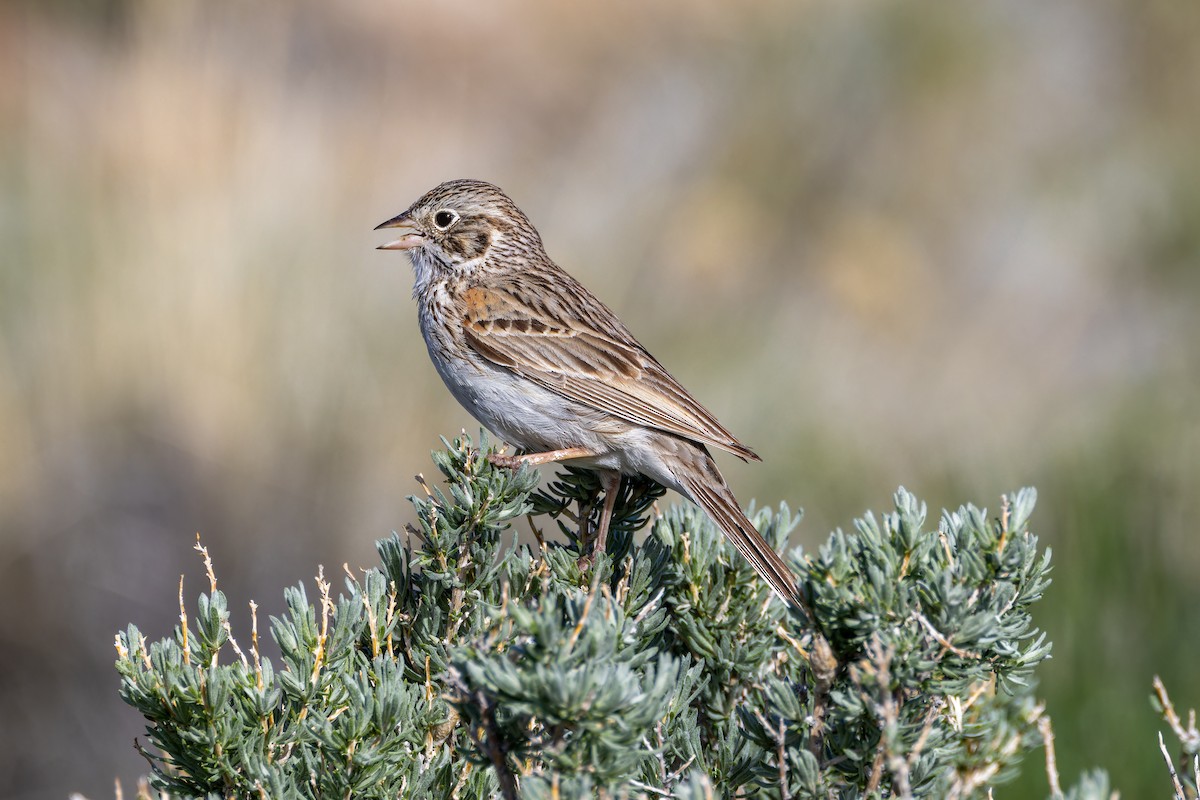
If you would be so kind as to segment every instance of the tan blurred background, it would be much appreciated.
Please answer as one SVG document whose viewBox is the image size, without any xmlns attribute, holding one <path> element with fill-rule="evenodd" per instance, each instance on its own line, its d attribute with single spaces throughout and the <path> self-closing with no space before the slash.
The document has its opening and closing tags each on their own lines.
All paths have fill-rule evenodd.
<svg viewBox="0 0 1200 800">
<path fill-rule="evenodd" d="M 201 532 L 243 627 L 250 598 L 277 613 L 284 587 L 326 567 L 372 565 L 372 543 L 412 518 L 406 498 L 440 435 L 476 426 L 441 387 L 417 334 L 406 258 L 371 249 L 385 239 L 371 230 L 442 179 L 477 176 L 503 185 L 539 226 L 552 256 L 593 288 L 681 380 L 766 459 L 761 466 L 722 461 L 740 498 L 805 507 L 798 540 L 810 547 L 905 484 L 936 508 L 969 500 L 995 509 L 999 493 L 1032 483 L 1042 492 L 1036 528 L 1055 553 L 1055 582 L 1037 618 L 1056 646 L 1041 675 L 1065 776 L 1106 765 L 1126 798 L 1168 794 L 1147 693 L 1157 671 L 1183 705 L 1200 705 L 1200 353 L 1200 6 L 1188 0 L 1018 0 L 955 4 L 824 0 L 743 4 L 711 2 L 237 2 L 233 0 L 12 0 L 0 4 L 0 766 L 0 797 L 105 796 L 146 769 L 131 746 L 142 722 L 117 699 L 112 634 L 131 620 L 155 637 L 170 633 L 180 573 L 190 602 L 204 588 L 193 536 Z M 1029 759 L 1021 782 L 998 797 L 1046 796 L 1040 759 Z"/>
</svg>

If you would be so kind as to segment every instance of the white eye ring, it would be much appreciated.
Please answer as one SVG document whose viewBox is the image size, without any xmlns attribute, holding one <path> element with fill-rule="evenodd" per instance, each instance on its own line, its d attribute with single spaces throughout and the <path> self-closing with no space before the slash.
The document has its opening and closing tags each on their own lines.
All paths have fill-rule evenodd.
<svg viewBox="0 0 1200 800">
<path fill-rule="evenodd" d="M 440 209 L 433 214 L 433 224 L 440 230 L 445 231 L 459 220 L 459 215 L 451 209 Z"/>
</svg>

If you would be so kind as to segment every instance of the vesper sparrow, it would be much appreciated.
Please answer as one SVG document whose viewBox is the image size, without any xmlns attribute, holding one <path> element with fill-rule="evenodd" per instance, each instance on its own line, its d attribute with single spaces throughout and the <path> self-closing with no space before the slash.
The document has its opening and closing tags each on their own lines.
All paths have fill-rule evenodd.
<svg viewBox="0 0 1200 800">
<path fill-rule="evenodd" d="M 453 180 L 435 187 L 404 212 L 377 227 L 397 229 L 400 237 L 378 248 L 407 251 L 416 274 L 413 295 L 419 305 L 419 323 L 434 365 L 452 394 L 483 425 L 528 455 L 491 457 L 502 467 L 565 461 L 598 471 L 606 494 L 594 547 L 602 550 L 621 475 L 641 474 L 686 496 L 701 506 L 755 569 L 786 601 L 801 605 L 794 574 L 749 522 L 710 456 L 709 445 L 746 459 L 761 460 L 702 407 L 636 339 L 606 306 L 547 256 L 540 235 L 524 214 L 497 186 L 474 180 Z"/>
</svg>

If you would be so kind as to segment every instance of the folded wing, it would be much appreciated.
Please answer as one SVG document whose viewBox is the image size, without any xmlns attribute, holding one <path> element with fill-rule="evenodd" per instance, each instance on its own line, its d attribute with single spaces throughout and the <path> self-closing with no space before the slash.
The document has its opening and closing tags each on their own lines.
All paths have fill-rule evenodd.
<svg viewBox="0 0 1200 800">
<path fill-rule="evenodd" d="M 464 328 L 468 343 L 485 358 L 569 399 L 636 424 L 654 428 L 734 453 L 744 459 L 760 460 L 756 454 L 741 443 L 702 406 L 638 343 L 614 314 L 565 273 L 560 273 L 553 283 L 528 274 L 507 280 L 504 286 L 476 287 L 466 290 Z"/>
</svg>

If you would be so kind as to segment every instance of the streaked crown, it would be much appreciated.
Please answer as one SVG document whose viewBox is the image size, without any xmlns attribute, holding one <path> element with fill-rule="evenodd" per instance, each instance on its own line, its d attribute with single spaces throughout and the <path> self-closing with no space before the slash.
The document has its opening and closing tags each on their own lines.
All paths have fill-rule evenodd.
<svg viewBox="0 0 1200 800">
<path fill-rule="evenodd" d="M 480 180 L 460 179 L 445 182 L 427 192 L 404 212 L 377 227 L 399 229 L 403 236 L 381 248 L 409 250 L 414 259 L 427 259 L 444 268 L 450 269 L 492 255 L 544 255 L 541 238 L 526 216 L 506 194 L 495 185 Z"/>
</svg>

